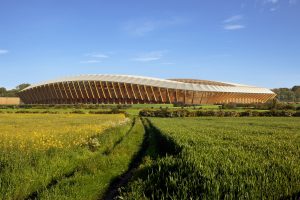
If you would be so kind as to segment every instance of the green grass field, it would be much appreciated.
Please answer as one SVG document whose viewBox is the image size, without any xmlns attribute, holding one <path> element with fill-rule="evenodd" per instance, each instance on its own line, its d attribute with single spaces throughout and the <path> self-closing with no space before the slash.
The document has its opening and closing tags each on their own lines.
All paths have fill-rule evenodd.
<svg viewBox="0 0 300 200">
<path fill-rule="evenodd" d="M 0 199 L 101 199 L 108 196 L 117 180 L 129 171 L 128 182 L 123 180 L 121 191 L 119 197 L 125 199 L 296 199 L 300 197 L 300 118 L 294 117 L 237 117 L 159 118 L 147 118 L 141 119 L 136 116 L 140 108 L 129 108 L 126 112 L 133 115 L 129 118 L 122 114 L 71 114 L 62 108 L 57 114 L 37 113 L 33 114 L 23 113 L 0 113 Z M 84 113 L 88 113 L 89 109 L 84 109 Z"/>
<path fill-rule="evenodd" d="M 126 199 L 252 199 L 295 199 L 300 193 L 300 118 L 213 118 L 203 117 L 201 118 L 179 118 L 173 119 L 151 118 L 150 120 L 154 127 L 151 133 L 158 134 L 162 143 L 158 145 L 168 147 L 164 154 L 157 158 L 149 153 L 150 158 L 141 165 L 134 178 L 122 195 Z"/>
<path fill-rule="evenodd" d="M 142 142 L 144 133 L 142 123 L 137 119 L 134 123 L 122 114 L 112 115 L 107 115 L 49 114 L 0 114 L 0 199 L 23 199 L 27 198 L 36 199 L 95 199 L 99 198 L 104 194 L 112 179 L 127 170 L 133 156 L 138 151 Z"/>
</svg>

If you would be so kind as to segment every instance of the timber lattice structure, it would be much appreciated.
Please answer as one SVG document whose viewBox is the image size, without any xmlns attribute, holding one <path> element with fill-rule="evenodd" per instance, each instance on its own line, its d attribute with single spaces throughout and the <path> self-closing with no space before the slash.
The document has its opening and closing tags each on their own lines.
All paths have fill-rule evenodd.
<svg viewBox="0 0 300 200">
<path fill-rule="evenodd" d="M 237 84 L 212 81 L 189 79 L 170 79 L 170 80 L 146 77 L 125 75 L 81 75 L 77 76 L 67 77 L 29 86 L 18 93 L 22 101 L 27 104 L 76 104 L 80 103 L 105 104 L 126 104 L 149 103 L 169 103 L 198 104 L 237 103 L 263 103 L 277 96 L 272 91 L 266 88 Z"/>
</svg>

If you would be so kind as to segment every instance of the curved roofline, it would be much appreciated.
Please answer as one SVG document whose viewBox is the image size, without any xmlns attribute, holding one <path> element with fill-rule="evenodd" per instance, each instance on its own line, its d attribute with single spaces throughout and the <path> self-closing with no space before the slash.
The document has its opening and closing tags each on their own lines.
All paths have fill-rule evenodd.
<svg viewBox="0 0 300 200">
<path fill-rule="evenodd" d="M 173 89 L 177 89 L 198 91 L 211 92 L 221 92 L 244 93 L 257 93 L 270 94 L 274 94 L 272 91 L 266 88 L 257 87 L 238 84 L 230 84 L 233 86 L 224 86 L 203 84 L 187 83 L 176 81 L 164 79 L 148 77 L 143 76 L 127 75 L 122 75 L 100 74 L 89 74 L 87 75 L 69 76 L 56 79 L 39 83 L 38 84 L 34 84 L 22 90 L 21 92 L 33 88 L 44 85 L 61 82 L 80 81 L 101 81 L 116 82 L 120 82 L 132 84 L 138 84 Z"/>
</svg>

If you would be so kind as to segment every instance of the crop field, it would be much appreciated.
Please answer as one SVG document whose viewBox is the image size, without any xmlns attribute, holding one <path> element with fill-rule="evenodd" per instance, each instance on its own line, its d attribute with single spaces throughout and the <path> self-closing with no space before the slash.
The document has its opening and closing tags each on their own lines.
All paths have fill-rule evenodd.
<svg viewBox="0 0 300 200">
<path fill-rule="evenodd" d="M 111 199 L 116 196 L 122 199 L 296 199 L 300 197 L 300 118 L 296 117 L 208 117 L 164 118 L 152 117 L 140 119 L 137 115 L 138 109 L 129 109 L 131 117 L 127 117 L 123 114 L 92 114 L 86 111 L 77 114 L 64 111 L 50 114 L 43 113 L 43 109 L 38 113 L 0 113 L 0 199 Z"/>
<path fill-rule="evenodd" d="M 146 156 L 129 185 L 123 190 L 122 195 L 124 199 L 238 199 L 298 199 L 300 194 L 300 118 L 267 118 L 263 117 L 257 118 L 226 118 L 200 117 L 198 118 L 178 118 L 174 119 L 158 118 L 149 118 L 152 125 L 151 133 L 159 139 L 157 144 L 149 148 L 150 153 Z M 154 156 L 153 149 L 163 147 L 166 153 Z"/>
<path fill-rule="evenodd" d="M 143 127 L 141 123 L 138 119 L 133 121 L 121 114 L 112 114 L 100 115 L 86 114 L 82 115 L 78 114 L 0 114 L 0 199 L 87 199 L 96 199 L 102 196 L 113 178 L 122 174 L 128 167 L 134 154 L 139 150 L 143 137 Z"/>
<path fill-rule="evenodd" d="M 84 143 L 88 137 L 94 134 L 100 133 L 109 127 L 117 125 L 125 120 L 124 115 L 81 115 L 71 114 L 67 115 L 59 114 L 54 115 L 38 114 L 0 114 L 0 148 L 7 153 L 11 152 L 14 150 L 18 150 L 29 153 L 35 150 L 44 150 L 52 147 L 59 148 L 69 148 Z"/>
</svg>

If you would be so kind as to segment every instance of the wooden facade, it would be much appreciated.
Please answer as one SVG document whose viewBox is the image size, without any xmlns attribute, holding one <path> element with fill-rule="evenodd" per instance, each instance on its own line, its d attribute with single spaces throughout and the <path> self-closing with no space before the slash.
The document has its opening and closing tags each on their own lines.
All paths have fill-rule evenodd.
<svg viewBox="0 0 300 200">
<path fill-rule="evenodd" d="M 162 87 L 144 84 L 138 84 L 123 82 L 95 80 L 75 80 L 73 81 L 65 81 L 48 83 L 29 88 L 21 91 L 18 95 L 25 104 L 77 104 L 81 103 L 86 104 L 122 104 L 167 103 L 202 104 L 213 104 L 228 103 L 232 102 L 237 103 L 263 103 L 277 96 L 273 93 L 249 93 L 209 91 L 198 91 L 172 88 Z M 209 84 L 213 85 L 214 81 Z"/>
</svg>

